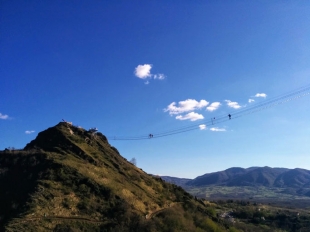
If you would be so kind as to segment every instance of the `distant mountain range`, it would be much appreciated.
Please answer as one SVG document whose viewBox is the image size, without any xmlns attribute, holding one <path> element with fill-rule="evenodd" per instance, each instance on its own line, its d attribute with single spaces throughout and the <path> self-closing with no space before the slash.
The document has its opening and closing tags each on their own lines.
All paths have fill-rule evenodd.
<svg viewBox="0 0 310 232">
<path fill-rule="evenodd" d="M 281 168 L 259 167 L 242 168 L 238 167 L 234 167 L 222 171 L 204 174 L 204 175 L 196 177 L 195 179 L 191 179 L 179 178 L 167 176 L 162 176 L 161 178 L 168 182 L 184 187 L 197 187 L 217 185 L 218 186 L 263 186 L 268 187 L 291 188 L 310 188 L 310 171 L 308 170 L 298 168 L 294 169 Z"/>
</svg>

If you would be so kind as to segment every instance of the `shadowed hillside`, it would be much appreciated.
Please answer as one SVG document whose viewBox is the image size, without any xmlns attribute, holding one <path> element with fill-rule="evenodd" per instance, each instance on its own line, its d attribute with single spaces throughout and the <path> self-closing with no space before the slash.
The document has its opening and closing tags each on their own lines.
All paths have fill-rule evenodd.
<svg viewBox="0 0 310 232">
<path fill-rule="evenodd" d="M 73 126 L 67 123 L 61 123 L 42 132 L 22 150 L 6 150 L 0 152 L 0 230 L 13 231 L 210 231 L 214 227 L 218 231 L 225 231 L 229 226 L 217 218 L 215 214 L 209 214 L 210 210 L 203 201 L 195 199 L 181 188 L 146 173 L 129 162 L 118 153 L 117 149 L 111 146 L 104 135 L 100 133 L 92 133 L 84 129 Z"/>
<path fill-rule="evenodd" d="M 297 169 L 290 170 L 278 176 L 275 181 L 275 186 L 280 187 L 294 187 L 298 188 L 303 187 L 309 188 L 310 186 L 310 171 L 308 170 L 307 170 L 296 168 Z"/>
<path fill-rule="evenodd" d="M 252 170 L 247 171 L 242 175 L 236 176 L 226 184 L 229 186 L 258 186 L 269 186 L 267 187 L 273 186 L 274 182 L 278 175 L 284 172 L 285 170 L 277 168 L 263 167 L 261 168 L 256 168 Z"/>
<path fill-rule="evenodd" d="M 167 176 L 160 176 L 162 179 L 168 182 L 182 187 L 183 186 L 185 186 L 191 179 L 184 178 L 180 178 Z"/>
<path fill-rule="evenodd" d="M 198 186 L 211 185 L 216 184 L 220 184 L 225 183 L 247 172 L 246 171 L 246 170 L 242 168 L 231 168 L 224 171 L 217 172 L 213 173 L 205 174 L 194 179 L 186 183 L 187 185 Z"/>
<path fill-rule="evenodd" d="M 208 173 L 201 176 L 199 176 L 194 179 L 188 179 L 165 176 L 161 177 L 165 180 L 172 183 L 175 183 L 183 187 L 199 187 L 215 185 L 222 186 L 260 186 L 271 187 L 306 188 L 310 188 L 310 171 L 298 168 L 294 169 L 279 168 L 261 167 L 251 167 L 246 169 L 234 167 L 226 170 L 212 173 Z"/>
</svg>

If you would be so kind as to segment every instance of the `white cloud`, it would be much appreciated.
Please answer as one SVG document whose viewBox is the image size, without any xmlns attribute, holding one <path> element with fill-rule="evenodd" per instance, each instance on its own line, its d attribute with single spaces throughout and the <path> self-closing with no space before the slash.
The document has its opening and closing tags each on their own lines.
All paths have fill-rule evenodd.
<svg viewBox="0 0 310 232">
<path fill-rule="evenodd" d="M 214 102 L 210 104 L 211 105 L 206 108 L 207 110 L 212 112 L 212 111 L 216 110 L 220 107 L 221 103 L 219 102 Z"/>
<path fill-rule="evenodd" d="M 0 113 L 0 119 L 4 119 L 4 120 L 9 118 L 9 116 L 8 115 L 4 115 Z"/>
<path fill-rule="evenodd" d="M 153 77 L 154 79 L 158 79 L 161 80 L 165 79 L 166 76 L 163 74 L 154 74 Z"/>
<path fill-rule="evenodd" d="M 25 131 L 26 134 L 31 134 L 35 132 L 34 130 L 28 131 L 30 130 Z"/>
<path fill-rule="evenodd" d="M 151 77 L 151 73 L 150 73 L 152 66 L 151 64 L 146 64 L 142 65 L 138 65 L 135 69 L 135 74 L 138 78 L 145 79 L 148 77 Z"/>
<path fill-rule="evenodd" d="M 206 125 L 204 124 L 200 124 L 202 125 L 199 125 L 200 130 L 205 130 L 206 129 Z"/>
<path fill-rule="evenodd" d="M 233 102 L 229 100 L 225 100 L 225 101 L 229 107 L 236 109 L 238 109 L 242 107 L 237 103 L 239 102 Z"/>
<path fill-rule="evenodd" d="M 167 77 L 165 75 L 161 73 L 157 74 L 151 74 L 152 64 L 145 64 L 143 65 L 139 65 L 136 67 L 134 72 L 135 76 L 141 79 L 147 79 L 147 78 L 156 80 L 163 80 Z M 145 84 L 149 84 L 149 81 L 146 81 Z"/>
<path fill-rule="evenodd" d="M 219 132 L 223 132 L 227 130 L 223 128 L 213 127 L 209 129 L 212 131 Z"/>
<path fill-rule="evenodd" d="M 255 101 L 254 99 L 249 99 L 248 102 L 251 103 Z"/>
<path fill-rule="evenodd" d="M 179 114 L 186 112 L 191 111 L 202 108 L 208 105 L 210 103 L 205 100 L 200 100 L 200 102 L 199 102 L 194 99 L 186 99 L 188 100 L 180 101 L 179 102 L 177 107 L 175 102 L 173 102 L 165 109 L 164 110 L 165 112 L 169 112 L 170 115 Z"/>
<path fill-rule="evenodd" d="M 254 96 L 257 97 L 261 97 L 266 98 L 267 96 L 267 94 L 263 93 L 258 93 Z"/>
<path fill-rule="evenodd" d="M 145 84 L 148 85 L 149 83 L 149 81 L 146 81 Z"/>
<path fill-rule="evenodd" d="M 183 116 L 181 115 L 176 116 L 176 119 L 181 120 L 187 120 L 194 121 L 202 119 L 204 119 L 203 115 L 193 112 L 191 112 Z"/>
</svg>

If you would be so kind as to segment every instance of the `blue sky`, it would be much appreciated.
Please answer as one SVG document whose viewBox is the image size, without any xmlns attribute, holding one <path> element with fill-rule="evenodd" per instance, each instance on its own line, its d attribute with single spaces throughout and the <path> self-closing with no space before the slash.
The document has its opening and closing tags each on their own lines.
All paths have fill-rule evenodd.
<svg viewBox="0 0 310 232">
<path fill-rule="evenodd" d="M 136 158 L 138 166 L 148 173 L 190 178 L 231 167 L 265 166 L 310 169 L 310 110 L 310 95 L 234 119 L 236 113 L 310 83 L 310 1 L 223 1 L 126 1 L 11 1 L 0 2 L 0 150 L 10 147 L 22 148 L 36 137 L 37 133 L 55 125 L 63 119 L 85 128 L 95 127 L 110 138 L 109 142 L 127 159 Z M 158 133 L 196 125 L 198 129 L 156 139 Z M 142 140 L 112 140 L 119 137 L 146 136 L 152 132 L 155 138 Z M 211 118 L 232 114 L 232 119 L 210 126 Z"/>
</svg>

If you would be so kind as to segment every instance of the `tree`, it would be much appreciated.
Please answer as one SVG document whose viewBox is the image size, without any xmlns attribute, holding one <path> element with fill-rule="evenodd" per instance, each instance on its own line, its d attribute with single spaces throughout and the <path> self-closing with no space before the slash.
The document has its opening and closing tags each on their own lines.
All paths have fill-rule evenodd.
<svg viewBox="0 0 310 232">
<path fill-rule="evenodd" d="M 136 158 L 133 157 L 129 162 L 136 166 L 137 163 Z"/>
</svg>

